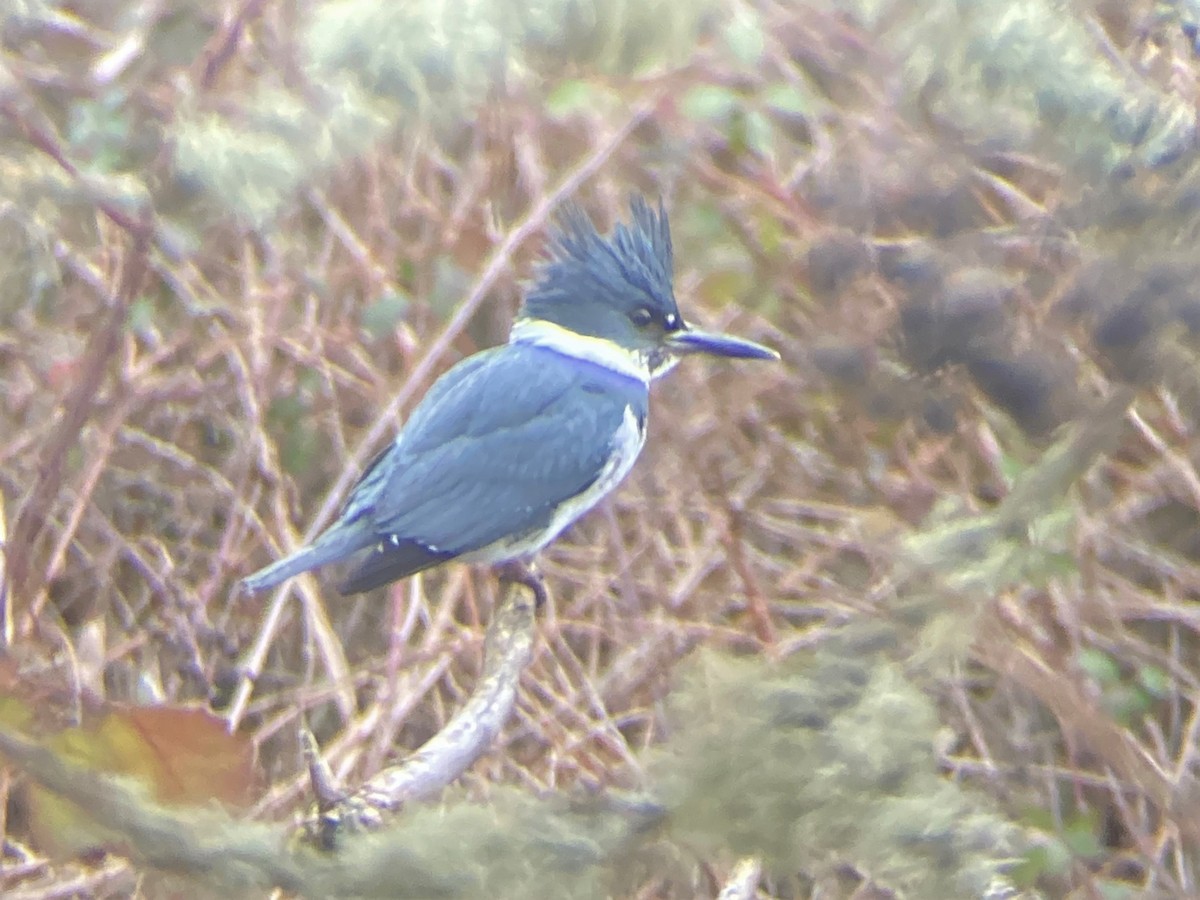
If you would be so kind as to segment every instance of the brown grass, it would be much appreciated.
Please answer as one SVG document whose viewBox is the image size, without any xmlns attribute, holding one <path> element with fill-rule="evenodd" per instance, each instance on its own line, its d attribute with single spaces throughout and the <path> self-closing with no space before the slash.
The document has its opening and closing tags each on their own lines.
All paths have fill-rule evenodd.
<svg viewBox="0 0 1200 900">
<path fill-rule="evenodd" d="M 786 361 L 776 368 L 689 362 L 656 389 L 648 450 L 623 489 L 546 554 L 552 596 L 509 728 L 463 781 L 468 796 L 485 801 L 500 784 L 539 794 L 642 784 L 646 752 L 670 736 L 666 707 L 684 662 L 698 647 L 785 664 L 866 618 L 896 621 L 943 726 L 936 763 L 1023 829 L 1034 847 L 1021 875 L 1050 897 L 1196 894 L 1197 596 L 1200 586 L 1194 317 L 1194 162 L 1145 159 L 1175 107 L 1195 108 L 1196 67 L 1179 22 L 1145 4 L 1079 3 L 1066 19 L 1092 55 L 1085 62 L 1157 112 L 1145 136 L 1127 140 L 1067 105 L 1058 119 L 1026 102 L 1035 93 L 1050 107 L 1055 76 L 1018 69 L 987 94 L 979 63 L 947 51 L 941 70 L 913 48 L 966 41 L 898 4 L 875 30 L 818 4 L 718 2 L 646 34 L 641 12 L 603 5 L 594 31 L 511 45 L 503 81 L 459 43 L 447 84 L 424 72 L 408 97 L 376 69 L 350 89 L 320 67 L 336 55 L 291 5 L 234 2 L 118 16 L 96 9 L 9 21 L 0 77 L 0 388 L 0 487 L 7 516 L 5 650 L 26 671 L 105 700 L 208 704 L 257 745 L 266 782 L 253 816 L 286 822 L 310 800 L 296 732 L 311 727 L 335 776 L 352 786 L 437 732 L 473 689 L 496 590 L 484 573 L 454 567 L 362 597 L 337 598 L 324 574 L 262 599 L 240 595 L 235 581 L 328 524 L 353 479 L 435 377 L 459 357 L 502 340 L 544 230 L 560 200 L 577 196 L 605 222 L 623 214 L 628 191 L 663 194 L 673 215 L 679 301 L 691 318 L 777 345 Z M 1137 392 L 1106 452 L 1072 475 L 1061 494 L 971 552 L 955 544 L 915 586 L 899 574 L 928 535 L 976 526 L 1123 384 Z M 14 798 L 0 883 L 29 896 L 124 895 L 133 889 L 106 864 L 50 863 L 28 847 Z M 818 872 L 768 872 L 760 887 L 769 897 L 862 889 L 852 855 Z M 648 874 L 642 896 L 685 896 L 756 870 L 733 855 L 690 863 L 693 882 Z M 1072 128 L 1107 147 L 1097 163 Z M 956 272 L 990 272 L 987 290 Z M 749 38 L 728 22 L 762 22 Z"/>
</svg>

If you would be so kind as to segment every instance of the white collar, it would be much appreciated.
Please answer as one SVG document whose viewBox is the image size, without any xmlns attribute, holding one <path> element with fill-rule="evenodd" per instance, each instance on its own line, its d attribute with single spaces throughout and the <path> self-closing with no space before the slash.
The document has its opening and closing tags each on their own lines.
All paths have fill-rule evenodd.
<svg viewBox="0 0 1200 900">
<path fill-rule="evenodd" d="M 612 341 L 582 334 L 548 321 L 537 319 L 520 319 L 515 322 L 510 333 L 509 342 L 544 347 L 565 356 L 590 362 L 648 385 L 652 376 L 646 355 L 623 348 Z"/>
</svg>

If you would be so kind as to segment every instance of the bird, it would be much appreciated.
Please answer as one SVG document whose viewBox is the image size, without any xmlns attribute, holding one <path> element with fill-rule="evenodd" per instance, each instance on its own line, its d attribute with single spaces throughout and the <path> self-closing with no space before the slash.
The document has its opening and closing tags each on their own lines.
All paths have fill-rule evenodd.
<svg viewBox="0 0 1200 900">
<path fill-rule="evenodd" d="M 674 298 L 672 241 L 666 208 L 635 194 L 630 201 L 630 217 L 603 236 L 578 204 L 565 203 L 547 240 L 548 250 L 527 287 L 507 342 L 462 359 L 435 381 L 399 430 L 397 437 L 368 465 L 347 498 L 336 520 L 307 546 L 243 579 L 243 587 L 251 593 L 269 589 L 302 572 L 360 557 L 340 588 L 342 594 L 358 594 L 452 561 L 491 565 L 501 577 L 529 587 L 540 605 L 547 598 L 535 556 L 616 488 L 632 468 L 645 442 L 651 384 L 684 357 L 699 354 L 737 359 L 779 360 L 776 350 L 743 338 L 698 330 L 685 321 Z"/>
</svg>

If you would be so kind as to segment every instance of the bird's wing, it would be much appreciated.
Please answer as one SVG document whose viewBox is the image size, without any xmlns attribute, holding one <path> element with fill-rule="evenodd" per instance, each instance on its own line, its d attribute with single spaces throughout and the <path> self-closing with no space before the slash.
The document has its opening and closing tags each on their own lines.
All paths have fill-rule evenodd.
<svg viewBox="0 0 1200 900">
<path fill-rule="evenodd" d="M 382 486 L 391 476 L 396 458 L 396 441 L 392 440 L 370 459 L 347 496 L 339 515 L 340 521 L 352 521 L 365 513 L 371 513 L 372 501 Z M 487 363 L 490 358 L 502 348 L 496 348 L 477 353 L 458 362 L 434 382 L 413 411 L 404 430 L 421 430 L 420 422 L 429 416 L 430 412 L 438 407 L 444 395 L 461 389 L 464 384 L 469 383 L 473 372 Z"/>
<path fill-rule="evenodd" d="M 449 555 L 432 552 L 417 542 L 410 541 L 393 544 L 389 541 L 379 545 L 363 557 L 339 586 L 340 593 L 346 595 L 364 592 L 399 580 L 453 558 Z"/>
<path fill-rule="evenodd" d="M 641 425 L 646 413 L 647 387 L 621 375 L 535 347 L 508 345 L 491 352 L 483 364 L 448 372 L 444 383 L 415 410 L 387 458 L 376 467 L 378 489 L 371 501 L 371 516 L 382 546 L 394 536 L 399 542 L 415 542 L 444 557 L 458 556 L 486 547 L 501 539 L 546 527 L 560 505 L 583 492 L 599 477 L 611 457 L 614 437 L 630 412 Z"/>
</svg>

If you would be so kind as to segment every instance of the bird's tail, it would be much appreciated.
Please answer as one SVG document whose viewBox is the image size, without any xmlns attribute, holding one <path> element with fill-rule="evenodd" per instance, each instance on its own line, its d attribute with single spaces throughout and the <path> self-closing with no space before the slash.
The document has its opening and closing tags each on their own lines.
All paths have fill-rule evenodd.
<svg viewBox="0 0 1200 900">
<path fill-rule="evenodd" d="M 342 560 L 374 543 L 376 539 L 367 523 L 360 520 L 348 523 L 338 523 L 322 534 L 311 544 L 301 548 L 290 555 L 246 577 L 241 582 L 245 590 L 254 593 L 273 587 L 294 576 L 329 563 Z"/>
</svg>

